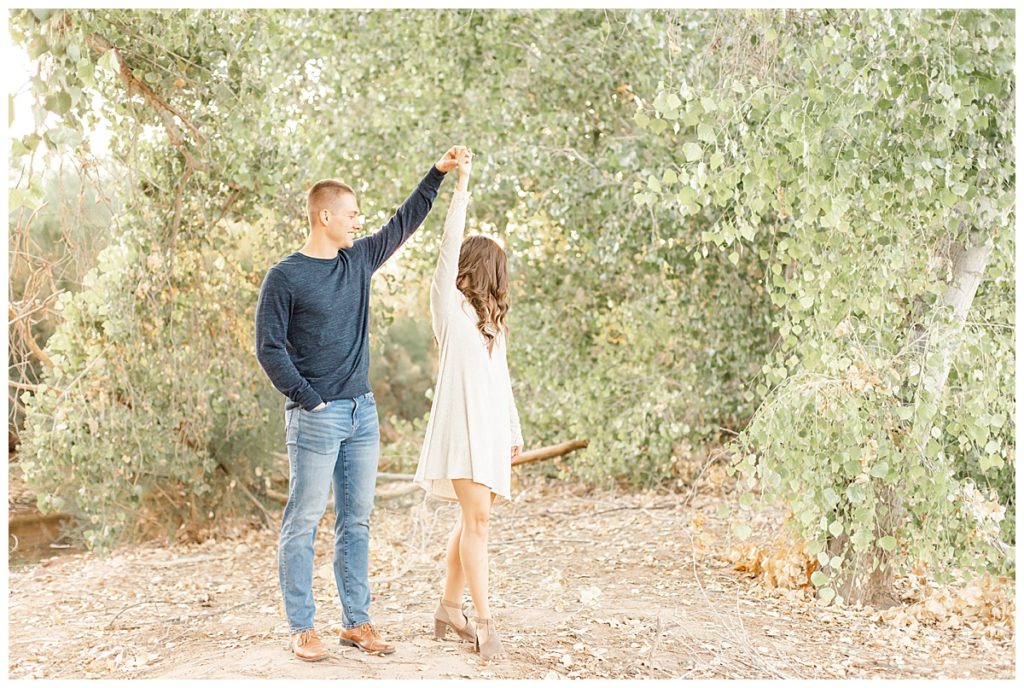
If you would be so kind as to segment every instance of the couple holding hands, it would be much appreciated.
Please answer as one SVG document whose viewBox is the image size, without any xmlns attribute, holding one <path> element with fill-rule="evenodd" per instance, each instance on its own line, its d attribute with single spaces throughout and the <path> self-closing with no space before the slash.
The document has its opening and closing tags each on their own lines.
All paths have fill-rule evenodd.
<svg viewBox="0 0 1024 688">
<path fill-rule="evenodd" d="M 435 163 L 389 221 L 376 232 L 357 239 L 363 224 L 354 189 L 341 181 L 326 178 L 313 185 L 307 196 L 309 235 L 303 247 L 267 270 L 260 292 L 255 322 L 257 359 L 276 388 L 286 396 L 284 422 L 289 464 L 289 490 L 279 538 L 278 573 L 291 635 L 290 650 L 301 659 L 316 662 L 328 654 L 315 629 L 312 583 L 315 534 L 332 486 L 336 519 L 333 568 L 343 612 L 340 642 L 374 654 L 391 654 L 396 648 L 382 641 L 369 616 L 368 541 L 379 455 L 378 415 L 368 379 L 370 278 L 422 224 L 447 173 L 458 169 L 458 181 L 446 216 L 437 265 L 430 288 L 431 327 L 439 347 L 439 372 L 415 481 L 434 497 L 459 503 L 461 513 L 448 539 L 444 591 L 434 616 L 436 637 L 444 637 L 450 629 L 488 659 L 503 651 L 488 606 L 488 518 L 496 495 L 509 499 L 511 463 L 524 445 L 506 361 L 508 284 L 505 252 L 493 239 L 464 235 L 473 152 L 463 146 L 453 146 Z M 476 613 L 475 624 L 462 611 L 463 590 L 468 587 Z"/>
</svg>

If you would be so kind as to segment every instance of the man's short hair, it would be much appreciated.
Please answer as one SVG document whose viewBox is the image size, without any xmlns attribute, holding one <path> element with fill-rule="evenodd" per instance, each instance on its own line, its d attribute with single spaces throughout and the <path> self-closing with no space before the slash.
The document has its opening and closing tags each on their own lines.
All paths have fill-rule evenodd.
<svg viewBox="0 0 1024 688">
<path fill-rule="evenodd" d="M 339 197 L 345 194 L 350 194 L 355 197 L 355 191 L 347 184 L 336 179 L 324 179 L 315 183 L 309 190 L 307 198 L 307 215 L 312 226 L 315 214 L 323 208 L 332 209 Z"/>
</svg>

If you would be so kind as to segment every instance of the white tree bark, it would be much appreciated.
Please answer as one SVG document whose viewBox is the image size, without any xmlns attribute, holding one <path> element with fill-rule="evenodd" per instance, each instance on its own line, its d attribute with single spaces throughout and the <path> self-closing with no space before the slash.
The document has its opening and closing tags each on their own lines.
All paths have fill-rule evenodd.
<svg viewBox="0 0 1024 688">
<path fill-rule="evenodd" d="M 953 279 L 936 303 L 939 312 L 936 324 L 928 331 L 922 365 L 922 388 L 931 394 L 933 399 L 939 398 L 945 385 L 962 331 L 991 254 L 993 243 L 991 238 L 983 243 L 966 248 L 956 247 L 953 251 Z M 928 365 L 932 352 L 937 352 L 940 358 L 933 365 Z M 946 322 L 943 317 L 951 310 L 951 320 Z"/>
<path fill-rule="evenodd" d="M 918 324 L 910 341 L 918 342 L 918 355 L 914 357 L 921 368 L 921 380 L 915 405 L 922 402 L 922 395 L 937 403 L 941 396 L 960 342 L 966 320 L 993 249 L 993 241 L 989 239 L 982 243 L 968 246 L 952 245 L 949 258 L 952 264 L 952 280 L 934 304 L 932 323 L 925 329 Z M 876 546 L 864 554 L 851 556 L 837 587 L 837 593 L 849 604 L 859 603 L 885 607 L 896 603 L 892 590 L 893 578 L 891 555 Z M 898 486 L 884 485 L 880 490 L 876 537 L 896 533 L 906 516 Z M 923 449 L 928 440 L 932 425 L 928 422 L 912 429 L 911 437 L 914 445 Z M 836 554 L 846 546 L 846 534 L 830 542 L 829 553 Z M 871 565 L 877 557 L 878 567 Z"/>
</svg>

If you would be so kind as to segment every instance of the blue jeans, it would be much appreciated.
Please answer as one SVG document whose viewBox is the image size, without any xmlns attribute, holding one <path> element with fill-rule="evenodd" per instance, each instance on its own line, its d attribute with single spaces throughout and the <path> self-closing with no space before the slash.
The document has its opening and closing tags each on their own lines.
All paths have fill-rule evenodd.
<svg viewBox="0 0 1024 688">
<path fill-rule="evenodd" d="M 370 591 L 368 577 L 369 518 L 372 509 L 379 456 L 379 431 L 376 405 L 371 392 L 355 398 L 330 401 L 324 409 L 313 413 L 298 407 L 285 410 L 286 441 L 290 465 L 288 501 L 284 511 L 279 541 L 279 579 L 291 633 L 314 628 L 315 605 L 312 590 L 314 544 L 318 523 L 324 512 L 330 487 L 334 489 L 335 529 L 333 569 L 343 611 L 342 622 L 347 629 L 369 621 Z"/>
</svg>

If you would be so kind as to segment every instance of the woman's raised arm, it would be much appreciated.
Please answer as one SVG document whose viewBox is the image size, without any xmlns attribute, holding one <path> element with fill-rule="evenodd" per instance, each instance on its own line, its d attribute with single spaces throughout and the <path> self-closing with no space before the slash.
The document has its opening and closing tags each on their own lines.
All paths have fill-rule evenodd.
<svg viewBox="0 0 1024 688">
<path fill-rule="evenodd" d="M 445 222 L 438 259 L 430 290 L 430 306 L 433 332 L 440 342 L 449 311 L 455 295 L 459 256 L 464 235 L 466 212 L 469 199 L 468 184 L 471 167 L 471 153 L 467 151 L 460 156 L 458 165 L 459 175 L 457 186 L 450 203 Z"/>
</svg>

